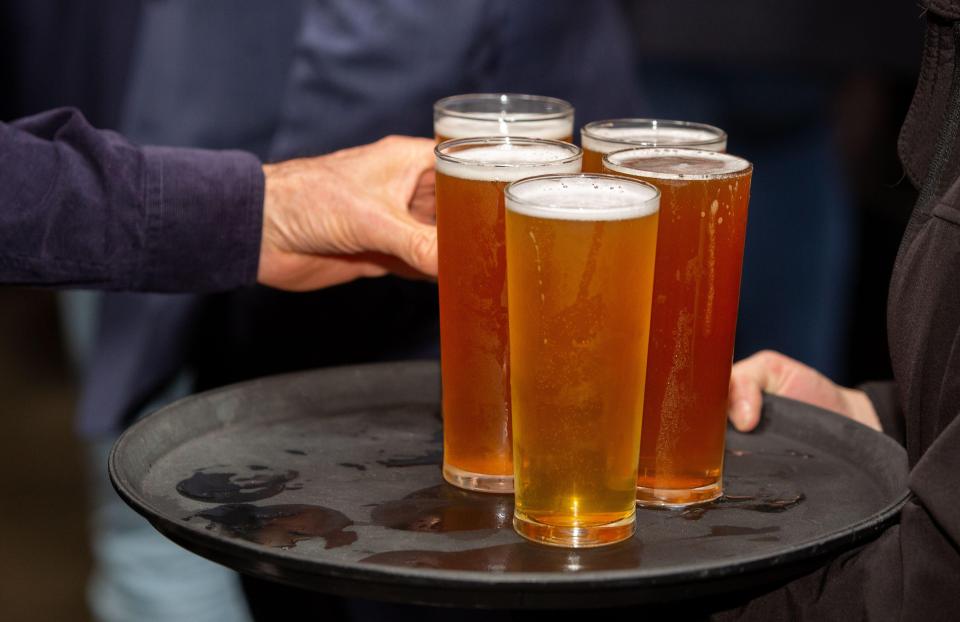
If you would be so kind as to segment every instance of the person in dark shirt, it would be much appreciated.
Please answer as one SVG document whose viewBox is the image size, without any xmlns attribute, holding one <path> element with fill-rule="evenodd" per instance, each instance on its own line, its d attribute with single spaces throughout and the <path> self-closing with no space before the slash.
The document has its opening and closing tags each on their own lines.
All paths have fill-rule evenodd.
<svg viewBox="0 0 960 622">
<path fill-rule="evenodd" d="M 421 221 L 432 218 L 433 140 L 390 136 L 378 142 L 321 156 L 265 165 L 245 152 L 135 146 L 114 132 L 94 129 L 77 110 L 61 109 L 0 125 L 0 283 L 27 285 L 166 292 L 210 292 L 257 283 L 284 290 L 306 291 L 388 273 L 428 277 L 436 275 L 436 228 Z"/>
<path fill-rule="evenodd" d="M 858 389 L 840 388 L 813 369 L 775 352 L 762 352 L 736 364 L 732 374 L 728 416 L 737 428 L 747 432 L 759 422 L 761 390 L 804 401 L 839 413 L 885 433 L 905 446 L 911 470 L 908 481 L 911 496 L 901 512 L 900 520 L 867 545 L 841 555 L 810 574 L 759 596 L 755 595 L 717 617 L 723 620 L 925 620 L 958 620 L 960 612 L 960 428 L 960 147 L 960 0 L 923 1 L 927 29 L 920 80 L 900 136 L 899 150 L 907 178 L 921 191 L 899 249 L 891 281 L 887 318 L 894 382 L 869 383 Z"/>
</svg>

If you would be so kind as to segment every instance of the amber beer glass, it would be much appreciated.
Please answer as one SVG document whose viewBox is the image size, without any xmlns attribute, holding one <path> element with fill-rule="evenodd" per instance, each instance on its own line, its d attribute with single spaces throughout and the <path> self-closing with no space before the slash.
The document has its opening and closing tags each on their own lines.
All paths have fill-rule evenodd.
<svg viewBox="0 0 960 622">
<path fill-rule="evenodd" d="M 572 143 L 574 120 L 574 107 L 562 99 L 535 95 L 487 93 L 458 95 L 438 100 L 434 106 L 434 131 L 437 142 L 453 139 L 500 135 L 559 140 Z"/>
<path fill-rule="evenodd" d="M 511 181 L 544 173 L 577 173 L 581 167 L 581 149 L 565 142 L 506 137 L 446 141 L 436 147 L 436 176 L 442 381 L 443 391 L 444 446 L 443 475 L 447 481 L 462 488 L 492 492 L 512 492 L 513 484 L 510 389 L 508 371 L 508 335 L 505 232 L 503 187 Z"/>
<path fill-rule="evenodd" d="M 702 150 L 639 148 L 609 154 L 603 159 L 605 170 L 650 181 L 661 190 L 661 211 L 656 262 L 650 344 L 644 405 L 644 423 L 639 458 L 637 498 L 642 505 L 681 506 L 715 499 L 721 495 L 727 400 L 737 317 L 741 271 L 752 170 L 750 162 L 732 155 Z"/>
<path fill-rule="evenodd" d="M 649 184 L 603 175 L 549 175 L 515 182 L 506 188 L 511 380 L 514 436 L 515 500 L 514 526 L 519 534 L 533 541 L 561 546 L 584 547 L 613 543 L 630 537 L 634 530 L 636 474 L 657 228 L 659 191 Z"/>
<path fill-rule="evenodd" d="M 726 151 L 727 134 L 719 128 L 705 124 L 682 121 L 636 118 L 623 118 L 590 122 L 581 129 L 581 144 L 584 151 L 583 168 L 584 172 L 602 172 L 602 155 L 632 147 L 679 147 L 715 151 Z"/>
</svg>

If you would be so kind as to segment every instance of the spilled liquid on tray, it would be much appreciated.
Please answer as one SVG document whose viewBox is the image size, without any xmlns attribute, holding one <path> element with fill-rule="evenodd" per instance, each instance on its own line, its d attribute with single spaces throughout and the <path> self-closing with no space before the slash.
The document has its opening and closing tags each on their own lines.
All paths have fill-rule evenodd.
<svg viewBox="0 0 960 622">
<path fill-rule="evenodd" d="M 430 450 L 426 451 L 422 454 L 414 456 L 397 456 L 389 459 L 377 460 L 378 464 L 388 467 L 405 467 L 429 465 L 439 465 L 442 460 L 442 452 L 438 449 L 436 450 Z"/>
<path fill-rule="evenodd" d="M 322 537 L 326 543 L 326 550 L 351 544 L 357 540 L 358 534 L 344 529 L 355 524 L 346 515 L 330 508 L 306 504 L 286 504 L 259 506 L 248 504 L 226 504 L 199 512 L 193 516 L 209 520 L 208 529 L 218 528 L 228 535 L 266 546 L 284 548 L 292 547 L 299 541 Z"/>
<path fill-rule="evenodd" d="M 763 513 L 778 513 L 786 511 L 802 503 L 806 496 L 802 493 L 781 496 L 743 495 L 728 494 L 716 501 L 702 505 L 684 509 L 679 512 L 679 516 L 687 520 L 700 520 L 707 512 L 728 509 L 758 512 Z"/>
<path fill-rule="evenodd" d="M 289 483 L 300 475 L 296 470 L 274 470 L 262 465 L 250 465 L 244 468 L 209 467 L 197 470 L 188 478 L 177 483 L 176 488 L 181 495 L 199 501 L 214 503 L 241 503 L 266 499 L 274 496 L 290 488 Z"/>
<path fill-rule="evenodd" d="M 444 483 L 414 492 L 400 499 L 388 501 L 375 506 L 370 514 L 373 524 L 391 529 L 432 533 L 444 533 L 509 528 L 512 519 L 514 507 L 512 495 L 499 495 L 468 492 Z"/>
</svg>

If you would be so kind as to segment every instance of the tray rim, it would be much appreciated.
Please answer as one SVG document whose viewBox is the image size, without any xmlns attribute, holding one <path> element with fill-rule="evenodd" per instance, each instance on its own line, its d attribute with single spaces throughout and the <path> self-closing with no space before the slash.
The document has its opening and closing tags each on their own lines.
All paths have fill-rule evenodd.
<svg viewBox="0 0 960 622">
<path fill-rule="evenodd" d="M 197 555 L 196 548 L 216 551 L 231 559 L 239 548 L 255 554 L 260 564 L 271 564 L 322 580 L 326 578 L 395 586 L 405 589 L 465 589 L 471 591 L 509 592 L 518 590 L 551 592 L 574 585 L 584 589 L 612 591 L 713 581 L 810 560 L 871 540 L 897 519 L 902 508 L 912 495 L 908 488 L 878 512 L 844 529 L 837 530 L 814 540 L 808 540 L 785 547 L 778 555 L 757 555 L 738 559 L 737 564 L 687 565 L 668 572 L 638 569 L 596 570 L 573 573 L 539 572 L 490 572 L 466 570 L 448 570 L 380 565 L 349 561 L 333 563 L 322 560 L 308 560 L 273 552 L 270 548 L 240 539 L 226 541 L 198 527 L 152 514 L 148 511 L 150 504 L 139 495 L 118 464 L 120 454 L 141 429 L 170 411 L 192 402 L 230 393 L 257 383 L 294 379 L 303 376 L 361 370 L 375 371 L 396 368 L 421 368 L 439 374 L 437 361 L 402 361 L 331 367 L 273 375 L 228 385 L 182 398 L 143 417 L 127 428 L 118 438 L 111 449 L 107 465 L 111 484 L 122 499 L 166 537 Z M 832 412 L 786 398 L 764 394 L 764 407 L 778 401 L 799 403 L 823 416 L 835 418 L 854 425 L 862 425 Z M 891 447 L 905 453 L 904 449 L 886 434 L 870 430 L 882 437 Z M 249 570 L 226 565 L 241 573 Z"/>
</svg>

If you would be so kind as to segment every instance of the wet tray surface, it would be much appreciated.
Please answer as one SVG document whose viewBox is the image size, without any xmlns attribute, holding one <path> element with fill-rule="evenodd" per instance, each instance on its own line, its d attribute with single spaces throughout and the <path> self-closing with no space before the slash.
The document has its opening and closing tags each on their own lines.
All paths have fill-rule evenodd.
<svg viewBox="0 0 960 622">
<path fill-rule="evenodd" d="M 151 415 L 129 429 L 115 445 L 109 466 L 113 483 L 123 498 L 168 537 L 198 554 L 248 574 L 331 593 L 406 602 L 493 607 L 607 606 L 695 597 L 789 577 L 829 554 L 872 537 L 895 517 L 906 497 L 906 455 L 891 439 L 837 416 L 792 401 L 766 397 L 762 427 L 753 435 L 728 431 L 724 501 L 685 511 L 637 510 L 638 534 L 630 541 L 598 550 L 566 550 L 527 543 L 512 532 L 512 497 L 463 492 L 442 482 L 438 368 L 434 363 L 398 363 L 315 371 L 259 380 L 188 398 Z"/>
</svg>

